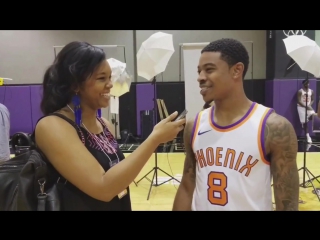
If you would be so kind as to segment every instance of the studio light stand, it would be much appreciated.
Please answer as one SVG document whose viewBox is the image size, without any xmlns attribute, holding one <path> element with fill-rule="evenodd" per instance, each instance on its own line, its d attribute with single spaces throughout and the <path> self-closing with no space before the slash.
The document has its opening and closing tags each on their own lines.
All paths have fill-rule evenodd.
<svg viewBox="0 0 320 240">
<path fill-rule="evenodd" d="M 126 148 L 127 144 L 127 143 L 130 138 L 133 138 L 131 139 L 135 140 L 136 143 L 139 144 L 139 141 L 135 138 L 131 132 L 128 132 L 127 136 L 123 144 Z"/>
<path fill-rule="evenodd" d="M 124 145 L 126 146 L 127 142 L 128 141 L 130 137 L 136 140 L 137 142 L 137 140 L 132 134 L 130 131 L 127 131 L 127 136 L 123 144 Z M 116 113 L 115 115 L 115 120 L 114 118 L 116 128 L 117 128 Z M 131 130 L 130 120 L 129 122 L 129 126 L 128 124 L 129 130 Z M 133 181 L 136 186 L 138 186 L 136 182 L 134 181 Z M 117 137 L 117 133 L 115 130 L 115 134 Z M 131 119 L 130 117 L 127 119 Z M 113 119 L 112 120 L 113 122 Z"/>
<path fill-rule="evenodd" d="M 115 134 L 116 140 L 118 138 L 117 131 L 117 126 L 118 124 L 116 114 L 113 114 L 113 118 L 111 118 L 111 121 L 112 123 L 115 127 Z"/>
<path fill-rule="evenodd" d="M 145 175 L 139 180 L 137 181 L 137 185 L 142 179 L 146 178 L 149 182 L 150 180 L 150 186 L 147 199 L 148 201 L 150 196 L 152 186 L 156 187 L 160 186 L 165 183 L 171 180 L 174 180 L 180 183 L 180 181 L 175 178 L 160 168 L 159 169 L 158 164 L 157 153 L 158 149 L 157 147 L 154 153 L 155 155 L 155 167 L 152 169 Z M 154 115 L 154 123 L 156 123 L 157 108 L 156 99 L 156 77 L 154 77 L 152 83 L 154 86 L 154 109 L 153 113 Z M 169 179 L 161 183 L 158 183 L 158 171 L 160 171 L 170 177 Z M 153 171 L 154 171 L 154 173 L 151 181 L 147 176 Z M 155 179 L 155 184 L 154 182 Z"/>
<path fill-rule="evenodd" d="M 129 106 L 128 104 L 127 106 L 127 111 L 126 111 L 128 115 L 127 120 L 127 129 L 125 129 L 120 132 L 122 145 L 123 146 L 126 148 L 127 148 L 127 146 L 129 139 L 133 139 L 137 144 L 141 144 L 140 143 L 136 137 L 132 134 L 132 130 L 131 126 L 132 122 L 132 111 Z"/>
<path fill-rule="evenodd" d="M 137 138 L 134 137 L 131 131 L 131 111 L 129 107 L 128 108 L 128 126 L 127 124 L 128 128 L 127 133 L 126 132 L 126 137 L 123 143 L 123 146 L 127 147 L 128 140 L 131 138 L 132 139 L 138 144 L 139 144 L 139 140 L 138 142 Z"/>
<path fill-rule="evenodd" d="M 306 160 L 307 142 L 308 125 L 307 122 L 308 118 L 307 114 L 308 102 L 308 90 L 309 90 L 308 88 L 306 92 L 305 109 L 305 115 L 304 134 L 305 134 L 304 141 L 304 149 L 303 168 L 302 166 L 299 170 L 298 168 L 298 172 L 302 170 L 303 172 L 303 181 L 300 185 L 300 186 L 306 188 L 311 186 L 308 184 L 311 184 L 314 190 L 314 192 L 318 198 L 319 202 L 320 201 L 320 197 L 316 188 L 315 187 L 313 183 L 313 180 L 317 180 L 320 183 L 318 179 L 316 179 L 320 176 L 316 177 L 311 173 L 311 172 L 306 166 Z M 307 71 L 307 74 L 306 81 L 309 81 L 308 76 L 309 75 Z M 306 173 L 307 175 L 309 180 L 307 182 L 306 179 Z M 310 174 L 313 178 L 311 180 L 310 176 Z"/>
</svg>

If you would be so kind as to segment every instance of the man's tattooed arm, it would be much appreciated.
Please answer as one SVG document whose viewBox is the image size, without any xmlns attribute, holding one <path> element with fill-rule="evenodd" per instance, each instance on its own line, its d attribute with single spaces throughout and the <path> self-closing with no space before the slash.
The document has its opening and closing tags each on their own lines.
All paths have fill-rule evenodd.
<svg viewBox="0 0 320 240">
<path fill-rule="evenodd" d="M 271 170 L 273 177 L 273 183 L 275 202 L 277 211 L 298 211 L 299 193 L 299 178 L 296 160 L 298 147 L 296 134 L 292 125 L 287 119 L 273 112 L 269 117 L 266 123 L 265 136 L 265 140 L 267 152 L 269 152 L 271 157 Z"/>
<path fill-rule="evenodd" d="M 175 197 L 173 207 L 173 211 L 191 211 L 191 207 L 193 194 L 195 186 L 195 182 L 196 172 L 195 174 L 196 161 L 195 156 L 192 150 L 191 141 L 191 135 L 194 121 L 188 121 L 185 128 L 184 133 L 184 146 L 186 150 L 186 155 L 185 159 L 182 179 Z"/>
</svg>

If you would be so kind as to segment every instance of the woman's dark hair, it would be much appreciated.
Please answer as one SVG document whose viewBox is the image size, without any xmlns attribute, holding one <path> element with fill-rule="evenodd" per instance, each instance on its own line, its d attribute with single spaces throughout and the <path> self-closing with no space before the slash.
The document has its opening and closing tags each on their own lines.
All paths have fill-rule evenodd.
<svg viewBox="0 0 320 240">
<path fill-rule="evenodd" d="M 99 65 L 106 60 L 106 56 L 103 50 L 88 43 L 75 41 L 68 44 L 59 52 L 53 63 L 45 72 L 43 82 L 43 94 L 41 104 L 41 109 L 44 115 L 47 115 L 56 111 L 66 106 L 71 101 L 72 97 L 75 93 L 74 90 L 90 77 Z"/>
</svg>

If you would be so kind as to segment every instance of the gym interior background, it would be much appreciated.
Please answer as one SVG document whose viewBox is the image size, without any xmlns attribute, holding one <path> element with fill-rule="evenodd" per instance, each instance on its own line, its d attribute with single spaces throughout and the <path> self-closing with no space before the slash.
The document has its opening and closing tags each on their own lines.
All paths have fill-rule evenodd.
<svg viewBox="0 0 320 240">
<path fill-rule="evenodd" d="M 252 46 L 247 48 L 250 56 L 250 66 L 244 82 L 244 88 L 247 95 L 251 100 L 275 109 L 277 113 L 287 118 L 294 125 L 300 144 L 303 134 L 296 107 L 296 94 L 306 76 L 305 72 L 297 66 L 286 72 L 285 70 L 290 59 L 286 53 L 282 39 L 285 38 L 282 30 L 256 30 L 234 31 L 210 30 L 206 31 L 184 30 L 179 31 L 165 30 L 102 30 L 82 31 L 0 31 L 0 77 L 6 77 L 14 79 L 0 87 L 0 102 L 8 107 L 11 117 L 11 136 L 18 132 L 31 133 L 37 121 L 42 115 L 40 108 L 42 78 L 45 70 L 52 62 L 55 56 L 53 46 L 62 46 L 74 40 L 86 41 L 94 45 L 125 45 L 125 55 L 122 48 L 104 48 L 108 58 L 114 58 L 127 63 L 127 68 L 134 78 L 129 92 L 120 97 L 119 115 L 110 114 L 107 110 L 104 114 L 113 124 L 118 123 L 116 130 L 119 143 L 123 151 L 128 154 L 137 148 L 153 129 L 154 123 L 151 116 L 154 109 L 154 96 L 156 93 L 156 99 L 162 99 L 169 114 L 175 111 L 182 112 L 185 108 L 186 97 L 193 97 L 185 95 L 185 87 L 183 65 L 183 60 L 178 50 L 181 43 L 189 43 L 208 42 L 221 38 L 231 37 L 243 41 L 252 41 Z M 140 47 L 142 42 L 152 34 L 159 31 L 173 34 L 175 52 L 171 58 L 165 72 L 158 77 L 154 94 L 154 89 L 152 84 L 137 75 L 136 66 L 136 54 Z M 150 197 L 147 201 L 150 182 L 144 179 L 137 185 L 131 185 L 133 210 L 170 210 L 177 187 L 179 183 L 173 180 L 158 187 L 152 187 Z M 182 133 L 173 142 L 165 146 L 159 146 L 157 153 L 159 167 L 177 178 L 181 178 L 184 158 L 184 149 L 182 139 Z M 320 129 L 320 119 L 309 123 L 310 135 L 313 139 L 313 144 L 309 147 L 307 155 L 307 166 L 315 176 L 320 174 L 320 145 L 318 133 Z M 320 210 L 320 203 L 311 188 L 301 188 L 301 210 Z M 310 87 L 314 90 L 315 96 L 313 107 L 316 110 L 320 92 L 320 82 L 310 76 Z M 320 30 L 308 30 L 306 36 L 316 41 L 320 46 Z M 137 180 L 154 167 L 154 155 L 140 174 Z M 299 144 L 298 164 L 301 168 L 303 161 L 303 147 Z M 159 172 L 158 182 L 165 181 L 168 177 Z M 20 149 L 26 148 L 25 143 L 20 141 Z M 160 113 L 156 109 L 157 119 L 161 119 Z M 320 187 L 319 182 L 313 181 L 316 186 Z"/>
</svg>

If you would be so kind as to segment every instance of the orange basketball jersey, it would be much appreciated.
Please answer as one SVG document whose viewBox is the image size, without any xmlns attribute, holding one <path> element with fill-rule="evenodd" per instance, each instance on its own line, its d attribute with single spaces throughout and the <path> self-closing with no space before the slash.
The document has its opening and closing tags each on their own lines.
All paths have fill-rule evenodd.
<svg viewBox="0 0 320 240">
<path fill-rule="evenodd" d="M 213 107 L 204 110 L 198 113 L 195 120 L 191 137 L 191 143 L 196 159 L 196 185 L 193 196 L 192 206 L 192 210 L 197 211 L 226 210 L 272 210 L 271 174 L 270 167 L 270 163 L 266 156 L 264 144 L 264 131 L 267 117 L 274 110 L 254 102 L 244 117 L 237 122 L 229 126 L 220 127 L 214 121 L 214 111 Z"/>
</svg>

